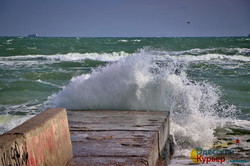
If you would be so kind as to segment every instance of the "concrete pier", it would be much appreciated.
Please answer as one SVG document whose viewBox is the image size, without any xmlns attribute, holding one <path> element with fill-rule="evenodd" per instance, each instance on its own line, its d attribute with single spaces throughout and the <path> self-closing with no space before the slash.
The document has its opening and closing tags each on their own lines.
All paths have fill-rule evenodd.
<svg viewBox="0 0 250 166">
<path fill-rule="evenodd" d="M 48 109 L 19 126 L 0 136 L 0 166 L 101 166 L 158 166 L 167 164 L 167 159 L 170 158 L 171 149 L 169 141 L 169 113 L 158 111 L 126 111 L 114 110 L 110 111 L 100 110 L 67 111 L 61 107 L 57 109 Z"/>
<path fill-rule="evenodd" d="M 152 111 L 102 111 L 104 110 L 96 111 L 90 110 L 92 111 L 68 111 L 68 115 L 71 137 L 73 148 L 73 158 L 69 161 L 67 166 L 103 165 L 108 166 L 112 165 L 133 166 L 145 166 L 166 165 L 166 160 L 164 160 L 162 154 L 169 155 L 169 145 L 165 145 L 169 135 L 169 116 L 168 112 Z"/>
</svg>

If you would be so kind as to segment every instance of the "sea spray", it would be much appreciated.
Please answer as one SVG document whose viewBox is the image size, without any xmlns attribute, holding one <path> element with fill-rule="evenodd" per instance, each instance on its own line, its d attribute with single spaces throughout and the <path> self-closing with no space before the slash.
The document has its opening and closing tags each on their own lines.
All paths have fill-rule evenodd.
<svg viewBox="0 0 250 166">
<path fill-rule="evenodd" d="M 175 138 L 177 145 L 178 153 L 185 153 L 185 150 L 195 147 L 203 147 L 212 144 L 214 139 L 214 129 L 218 126 L 226 122 L 228 117 L 222 111 L 235 111 L 231 108 L 219 110 L 221 93 L 218 88 L 206 82 L 198 82 L 189 79 L 186 72 L 188 64 L 175 58 L 171 59 L 167 57 L 146 55 L 144 52 L 143 54 L 136 54 L 107 65 L 94 71 L 90 74 L 86 74 L 72 78 L 71 82 L 65 87 L 54 97 L 55 103 L 57 107 L 65 107 L 71 109 L 107 109 L 130 110 L 158 110 L 171 112 L 171 131 Z"/>
<path fill-rule="evenodd" d="M 170 110 L 171 105 L 171 97 L 167 93 L 172 90 L 167 86 L 173 86 L 171 82 L 169 83 L 166 79 L 176 75 L 173 73 L 176 72 L 175 65 L 166 69 L 162 69 L 159 61 L 154 57 L 138 55 L 128 57 L 99 69 L 90 74 L 85 74 L 71 79 L 71 83 L 58 93 L 55 99 L 56 106 L 61 106 L 72 109 L 100 109 L 143 110 L 147 109 L 150 110 Z"/>
</svg>

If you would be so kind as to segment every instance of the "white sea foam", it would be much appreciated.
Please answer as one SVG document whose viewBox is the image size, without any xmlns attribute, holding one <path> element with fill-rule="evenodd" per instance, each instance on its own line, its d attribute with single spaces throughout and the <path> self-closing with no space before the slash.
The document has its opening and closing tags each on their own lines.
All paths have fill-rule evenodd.
<svg viewBox="0 0 250 166">
<path fill-rule="evenodd" d="M 9 68 L 13 69 L 26 67 L 30 68 L 39 67 L 47 67 L 44 65 L 47 65 L 60 62 L 76 62 L 83 61 L 88 59 L 97 61 L 108 62 L 112 62 L 117 61 L 122 58 L 129 56 L 130 54 L 123 52 L 114 52 L 112 53 L 101 53 L 103 54 L 95 53 L 87 53 L 83 54 L 77 53 L 59 54 L 53 55 L 28 55 L 18 56 L 0 57 L 0 68 L 5 68 L 3 69 Z"/>
<path fill-rule="evenodd" d="M 6 50 L 14 50 L 16 48 L 6 48 Z"/>
<path fill-rule="evenodd" d="M 250 49 L 248 48 L 205 48 L 207 49 L 194 48 L 196 49 L 192 49 L 184 51 L 177 52 L 177 53 L 184 54 L 192 54 L 199 55 L 210 54 L 214 52 L 218 52 L 218 51 L 222 53 L 223 54 L 227 55 L 228 54 L 233 53 L 237 55 L 241 55 L 243 54 L 250 53 Z"/>
<path fill-rule="evenodd" d="M 31 115 L 21 116 L 2 115 L 0 115 L 0 116 L 0 134 L 4 134 L 3 133 L 10 130 L 19 125 L 23 123 L 34 116 Z"/>
<path fill-rule="evenodd" d="M 41 59 L 53 61 L 76 61 L 90 59 L 90 60 L 105 61 L 116 61 L 127 56 L 129 56 L 129 54 L 122 51 L 121 52 L 105 53 L 100 54 L 98 53 L 83 53 L 85 54 L 77 53 L 60 54 L 50 55 L 32 55 L 14 56 L 4 57 L 0 57 L 0 61 L 9 61 L 13 60 L 17 61 L 36 59 Z"/>
<path fill-rule="evenodd" d="M 15 39 L 8 39 L 6 42 L 6 44 L 10 45 L 11 43 L 12 45 L 12 41 Z"/>
<path fill-rule="evenodd" d="M 40 64 L 47 64 L 56 63 L 59 61 L 83 61 L 87 59 L 98 61 L 111 62 L 117 61 L 128 56 L 133 55 L 122 51 L 121 52 L 105 53 L 70 53 L 66 54 L 44 55 L 26 55 L 16 56 L 0 57 L 0 64 L 11 65 L 21 65 L 23 64 L 30 65 L 35 63 Z M 226 60 L 229 61 L 233 61 L 250 62 L 250 57 L 243 54 L 250 53 L 250 49 L 246 48 L 233 48 L 225 49 L 229 52 L 235 51 L 239 54 L 231 55 L 222 54 L 214 53 L 208 53 L 211 51 L 215 50 L 215 48 L 207 49 L 194 49 L 183 51 L 175 51 L 167 52 L 169 51 L 150 50 L 150 48 L 144 48 L 139 50 L 139 54 L 150 55 L 155 55 L 167 58 L 174 59 L 191 62 L 200 61 L 222 61 Z"/>
<path fill-rule="evenodd" d="M 120 40 L 117 41 L 121 42 L 125 42 L 125 43 L 130 41 L 135 42 L 141 42 L 141 40 L 137 39 L 131 40 L 127 40 L 124 39 Z"/>
<path fill-rule="evenodd" d="M 234 125 L 235 125 L 237 129 L 241 129 L 248 130 L 250 131 L 250 122 L 247 120 L 239 120 L 235 121 Z"/>
<path fill-rule="evenodd" d="M 39 79 L 40 80 L 36 80 L 36 82 L 38 82 L 44 84 L 53 86 L 59 88 L 63 88 L 63 87 L 49 82 L 43 81 Z"/>
<path fill-rule="evenodd" d="M 121 59 L 117 62 L 110 64 L 91 73 L 72 78 L 70 84 L 65 87 L 57 94 L 52 97 L 57 107 L 65 107 L 71 109 L 109 109 L 132 110 L 159 110 L 171 112 L 171 130 L 177 143 L 177 152 L 189 155 L 190 149 L 194 147 L 202 147 L 213 144 L 214 136 L 214 129 L 220 125 L 223 125 L 231 117 L 225 116 L 237 111 L 232 107 L 224 107 L 219 104 L 221 94 L 218 88 L 206 82 L 198 82 L 190 80 L 186 74 L 187 62 L 183 62 L 185 59 L 180 60 L 170 56 L 166 57 L 158 56 L 152 56 L 144 54 L 134 55 Z"/>
<path fill-rule="evenodd" d="M 124 40 L 117 40 L 120 42 L 128 42 L 130 41 L 126 40 L 122 39 Z"/>
<path fill-rule="evenodd" d="M 230 55 L 214 54 L 204 54 L 206 55 L 201 55 L 197 56 L 189 55 L 173 56 L 172 57 L 172 58 L 176 58 L 177 59 L 191 62 L 196 61 L 206 61 L 215 60 L 219 61 L 224 60 L 228 60 L 239 61 L 250 62 L 250 57 L 240 55 L 236 55 L 230 56 Z"/>
<path fill-rule="evenodd" d="M 0 61 L 0 68 L 9 68 L 13 69 L 23 67 L 32 67 L 41 65 L 51 63 L 53 63 L 48 61 L 46 62 L 41 62 L 33 60 L 33 61 L 28 60 L 24 61 L 26 60 L 16 61 L 11 61 L 7 60 L 9 61 Z"/>
<path fill-rule="evenodd" d="M 137 39 L 135 39 L 131 41 L 135 42 L 141 42 L 141 40 Z"/>
<path fill-rule="evenodd" d="M 32 50 L 36 50 L 38 48 L 34 47 L 27 47 L 27 49 Z"/>
<path fill-rule="evenodd" d="M 13 39 L 8 39 L 6 42 L 8 43 L 13 41 Z"/>
</svg>

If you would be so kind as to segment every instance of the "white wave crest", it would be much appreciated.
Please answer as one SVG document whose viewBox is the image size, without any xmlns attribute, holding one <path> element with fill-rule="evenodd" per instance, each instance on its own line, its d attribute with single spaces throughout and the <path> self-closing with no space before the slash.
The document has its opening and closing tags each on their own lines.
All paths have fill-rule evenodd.
<svg viewBox="0 0 250 166">
<path fill-rule="evenodd" d="M 250 57 L 240 55 L 236 55 L 230 56 L 230 55 L 214 54 L 207 54 L 205 55 L 201 55 L 197 56 L 189 55 L 173 56 L 172 57 L 172 58 L 176 58 L 176 59 L 185 61 L 189 62 L 200 61 L 208 61 L 213 60 L 217 61 L 226 60 L 241 61 L 246 62 L 250 62 Z"/>
<path fill-rule="evenodd" d="M 104 53 L 83 53 L 85 54 L 77 53 L 60 54 L 50 55 L 32 55 L 14 56 L 4 57 L 0 57 L 0 61 L 9 61 L 13 60 L 17 61 L 41 59 L 47 60 L 58 61 L 76 61 L 90 59 L 90 60 L 105 61 L 116 61 L 129 55 L 128 53 L 121 51 L 122 52 Z"/>
<path fill-rule="evenodd" d="M 226 54 L 224 55 L 230 54 L 239 55 L 243 55 L 249 53 L 250 53 L 250 49 L 248 48 L 207 48 L 203 49 L 199 48 L 196 48 L 192 49 L 183 51 L 173 52 L 173 56 L 175 53 L 176 55 L 187 54 L 202 55 L 211 54 L 215 54 L 215 52 L 220 52 L 220 54 Z"/>
<path fill-rule="evenodd" d="M 0 115 L 0 134 L 4 134 L 3 133 L 8 131 L 23 123 L 33 117 L 33 115 L 19 116 L 4 115 Z"/>
</svg>

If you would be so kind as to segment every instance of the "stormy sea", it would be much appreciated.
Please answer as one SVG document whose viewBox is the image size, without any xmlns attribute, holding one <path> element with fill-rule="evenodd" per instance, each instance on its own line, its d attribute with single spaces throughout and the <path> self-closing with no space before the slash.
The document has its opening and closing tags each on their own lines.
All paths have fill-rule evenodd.
<svg viewBox="0 0 250 166">
<path fill-rule="evenodd" d="M 35 38 L 21 37 L 0 37 L 0 133 L 4 133 L 44 110 L 53 107 L 64 107 L 68 109 L 93 109 L 144 110 L 152 110 L 169 111 L 171 120 L 170 128 L 175 142 L 175 152 L 171 165 L 200 164 L 190 158 L 194 149 L 199 148 L 207 151 L 213 147 L 231 150 L 231 154 L 219 154 L 227 156 L 224 165 L 249 165 L 250 151 L 250 38 L 244 37 L 238 37 L 156 38 L 117 38 L 39 37 Z M 212 165 L 222 164 L 215 160 Z"/>
</svg>

